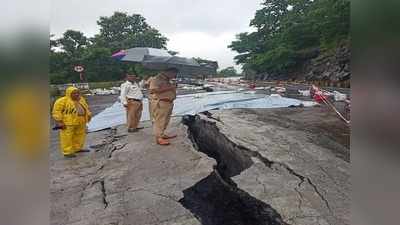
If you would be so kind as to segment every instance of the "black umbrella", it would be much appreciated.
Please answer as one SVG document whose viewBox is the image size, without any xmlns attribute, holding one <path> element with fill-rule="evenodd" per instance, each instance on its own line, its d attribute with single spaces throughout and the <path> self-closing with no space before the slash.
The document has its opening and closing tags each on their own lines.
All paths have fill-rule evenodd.
<svg viewBox="0 0 400 225">
<path fill-rule="evenodd" d="M 146 56 L 156 56 L 169 57 L 173 56 L 167 52 L 169 51 L 162 49 L 151 48 L 143 47 L 136 47 L 138 48 L 133 48 L 125 50 L 121 50 L 118 52 L 113 54 L 112 57 L 120 61 L 121 61 L 142 62 Z"/>
<path fill-rule="evenodd" d="M 176 68 L 179 70 L 179 74 L 183 76 L 202 75 L 206 75 L 213 74 L 216 72 L 214 67 L 200 65 L 195 59 L 191 58 L 180 57 L 169 54 L 167 50 L 161 49 L 140 47 L 123 50 L 113 54 L 112 57 L 120 61 L 128 61 L 132 62 L 141 63 L 145 68 L 157 70 L 162 70 L 170 68 Z"/>
<path fill-rule="evenodd" d="M 145 68 L 158 70 L 162 70 L 170 68 L 175 68 L 179 70 L 179 74 L 184 76 L 187 75 L 204 75 L 213 74 L 215 69 L 214 68 L 200 65 L 195 59 L 175 56 L 170 57 L 156 56 L 145 56 L 142 63 Z"/>
</svg>

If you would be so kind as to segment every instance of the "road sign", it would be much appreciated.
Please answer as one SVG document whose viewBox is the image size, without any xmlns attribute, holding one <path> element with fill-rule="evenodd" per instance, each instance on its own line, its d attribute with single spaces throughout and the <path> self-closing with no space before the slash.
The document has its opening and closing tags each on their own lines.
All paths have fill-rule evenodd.
<svg viewBox="0 0 400 225">
<path fill-rule="evenodd" d="M 75 71 L 79 73 L 83 72 L 84 71 L 84 67 L 80 65 L 76 65 L 74 68 Z"/>
<path fill-rule="evenodd" d="M 76 65 L 75 67 L 74 65 L 74 71 L 78 72 L 80 76 L 80 80 L 83 81 L 84 81 L 83 70 L 84 72 L 84 67 L 80 65 Z"/>
</svg>

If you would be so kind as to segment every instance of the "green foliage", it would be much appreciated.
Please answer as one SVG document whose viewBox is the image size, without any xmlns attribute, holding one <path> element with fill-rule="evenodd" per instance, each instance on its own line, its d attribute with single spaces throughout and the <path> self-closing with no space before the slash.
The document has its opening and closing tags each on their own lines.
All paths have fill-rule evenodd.
<svg viewBox="0 0 400 225">
<path fill-rule="evenodd" d="M 236 69 L 232 66 L 230 67 L 228 67 L 223 69 L 218 72 L 218 75 L 224 77 L 240 76 L 241 75 L 237 73 Z"/>
<path fill-rule="evenodd" d="M 256 32 L 238 34 L 235 40 L 228 47 L 239 53 L 235 58 L 237 64 L 242 64 L 244 69 L 250 70 L 259 73 L 279 74 L 288 72 L 300 66 L 308 60 L 310 56 L 314 56 L 315 49 L 328 50 L 335 48 L 342 40 L 348 39 L 349 35 L 350 13 L 350 4 L 349 0 L 265 0 L 261 9 L 256 11 L 254 19 L 251 20 L 250 26 L 256 28 Z"/>
<path fill-rule="evenodd" d="M 254 65 L 261 69 L 265 71 L 269 71 L 273 73 L 278 73 L 286 68 L 293 66 L 296 63 L 293 57 L 293 51 L 289 48 L 285 46 L 279 46 L 269 51 L 264 54 L 257 54 L 254 60 Z"/>
<path fill-rule="evenodd" d="M 76 57 L 80 55 L 85 49 L 88 45 L 89 44 L 88 40 L 84 35 L 82 32 L 72 30 L 68 30 L 63 34 L 63 38 L 57 40 L 56 42 L 59 47 L 60 45 L 62 50 L 63 49 L 65 53 L 69 55 L 70 56 L 74 56 Z"/>
<path fill-rule="evenodd" d="M 179 52 L 175 51 L 168 51 L 168 53 L 174 56 L 179 54 Z"/>
<path fill-rule="evenodd" d="M 75 65 L 83 65 L 85 69 L 84 74 L 85 79 L 89 82 L 114 81 L 123 79 L 126 73 L 135 73 L 141 76 L 155 73 L 145 69 L 139 65 L 127 62 L 119 62 L 111 57 L 112 54 L 122 49 L 126 49 L 136 47 L 150 47 L 166 49 L 167 38 L 162 35 L 159 31 L 150 26 L 142 16 L 137 14 L 130 15 L 120 12 L 115 12 L 111 17 L 101 17 L 97 22 L 100 27 L 100 33 L 91 38 L 86 38 L 82 32 L 71 30 L 67 30 L 60 39 L 54 39 L 54 36 L 50 35 L 50 83 L 57 84 L 75 82 L 79 82 L 79 74 L 73 70 Z"/>
</svg>

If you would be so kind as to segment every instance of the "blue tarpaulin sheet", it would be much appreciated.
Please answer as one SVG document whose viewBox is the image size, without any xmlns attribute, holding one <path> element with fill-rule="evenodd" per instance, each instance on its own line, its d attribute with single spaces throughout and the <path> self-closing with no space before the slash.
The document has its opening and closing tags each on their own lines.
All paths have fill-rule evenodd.
<svg viewBox="0 0 400 225">
<path fill-rule="evenodd" d="M 214 109 L 250 108 L 279 108 L 291 106 L 298 106 L 301 104 L 308 106 L 313 105 L 312 103 L 294 99 L 282 97 L 278 95 L 271 95 L 257 94 L 250 92 L 224 91 L 214 92 L 192 94 L 178 96 L 174 103 L 173 116 L 194 115 L 198 113 Z M 115 102 L 111 107 L 107 108 L 103 111 L 95 116 L 88 125 L 89 132 L 93 132 L 120 125 L 126 123 L 126 114 L 125 109 L 120 102 Z M 143 109 L 141 121 L 145 121 L 150 120 L 148 102 L 147 98 L 143 100 Z"/>
</svg>

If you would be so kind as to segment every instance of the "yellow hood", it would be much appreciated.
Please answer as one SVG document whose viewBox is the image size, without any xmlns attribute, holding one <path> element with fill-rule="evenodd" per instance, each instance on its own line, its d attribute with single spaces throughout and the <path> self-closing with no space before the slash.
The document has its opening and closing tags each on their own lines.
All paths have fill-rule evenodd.
<svg viewBox="0 0 400 225">
<path fill-rule="evenodd" d="M 68 87 L 65 92 L 65 97 L 69 98 L 70 100 L 71 98 L 72 91 L 73 92 L 79 90 L 78 88 L 74 87 L 70 86 L 72 87 Z"/>
<path fill-rule="evenodd" d="M 82 96 L 79 101 L 80 105 L 84 108 L 86 112 L 86 116 L 82 117 L 77 115 L 76 106 L 77 102 L 72 100 L 71 96 L 72 92 L 80 90 L 74 87 L 68 87 L 65 92 L 65 96 L 56 100 L 53 107 L 53 111 L 52 113 L 53 117 L 56 121 L 60 121 L 64 122 L 65 125 L 79 125 L 87 123 L 91 117 L 91 113 L 89 109 L 89 107 L 86 101 Z"/>
</svg>

